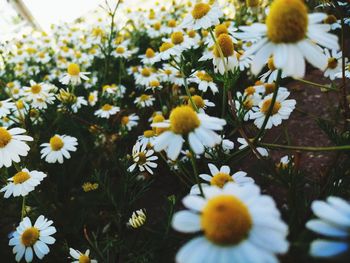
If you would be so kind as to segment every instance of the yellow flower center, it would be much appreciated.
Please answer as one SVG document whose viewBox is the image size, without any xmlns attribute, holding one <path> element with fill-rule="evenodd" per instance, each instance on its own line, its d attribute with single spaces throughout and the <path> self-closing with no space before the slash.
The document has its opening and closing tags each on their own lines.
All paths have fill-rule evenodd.
<svg viewBox="0 0 350 263">
<path fill-rule="evenodd" d="M 276 88 L 276 87 L 275 83 L 266 83 L 265 85 L 264 83 L 265 89 L 265 95 L 273 93 Z"/>
<path fill-rule="evenodd" d="M 213 79 L 208 73 L 204 72 L 199 72 L 196 74 L 199 79 L 203 81 L 210 82 L 214 81 L 213 80 Z"/>
<path fill-rule="evenodd" d="M 155 55 L 155 53 L 153 49 L 151 48 L 147 48 L 145 55 L 147 58 L 153 58 Z"/>
<path fill-rule="evenodd" d="M 171 34 L 171 40 L 173 44 L 177 45 L 183 43 L 184 39 L 183 33 L 181 32 L 175 32 Z"/>
<path fill-rule="evenodd" d="M 197 107 L 198 108 L 203 108 L 205 107 L 205 103 L 202 97 L 198 95 L 193 95 L 195 96 L 191 96 L 192 100 Z M 190 99 L 188 99 L 188 105 L 192 107 L 192 105 Z"/>
<path fill-rule="evenodd" d="M 0 127 L 0 148 L 2 148 L 6 147 L 11 140 L 12 139 L 12 135 L 5 129 L 6 128 Z"/>
<path fill-rule="evenodd" d="M 271 98 L 269 99 L 268 99 L 264 101 L 260 110 L 260 111 L 266 115 L 267 114 L 272 102 L 272 98 Z M 281 107 L 281 103 L 277 101 L 276 101 L 273 107 L 272 111 L 272 115 L 276 114 L 279 110 Z"/>
<path fill-rule="evenodd" d="M 221 34 L 217 39 L 217 44 L 220 48 L 222 52 L 224 57 L 228 57 L 233 55 L 234 51 L 234 47 L 233 42 L 231 38 L 228 34 Z M 213 50 L 214 54 L 217 57 L 221 57 L 217 46 L 215 44 L 214 51 Z"/>
<path fill-rule="evenodd" d="M 203 3 L 197 3 L 194 7 L 191 13 L 193 18 L 196 19 L 200 19 L 206 15 L 210 10 L 211 8 L 209 4 Z"/>
<path fill-rule="evenodd" d="M 332 57 L 328 59 L 328 68 L 331 69 L 335 69 L 337 67 L 338 63 L 337 59 Z"/>
<path fill-rule="evenodd" d="M 143 152 L 142 152 L 138 153 L 138 155 L 139 159 L 137 163 L 140 165 L 141 165 L 145 164 L 147 160 L 146 161 L 147 157 L 146 159 L 146 154 Z"/>
<path fill-rule="evenodd" d="M 252 99 L 247 97 L 243 103 L 243 107 L 248 110 L 250 110 L 253 106 L 253 101 Z"/>
<path fill-rule="evenodd" d="M 32 86 L 31 87 L 31 91 L 33 94 L 37 94 L 41 92 L 42 88 L 41 85 L 37 84 L 36 84 Z"/>
<path fill-rule="evenodd" d="M 95 95 L 93 94 L 89 94 L 88 100 L 90 103 L 94 102 L 95 98 Z"/>
<path fill-rule="evenodd" d="M 324 23 L 328 24 L 332 24 L 337 22 L 337 20 L 336 16 L 332 15 L 328 15 L 327 18 L 324 19 Z"/>
<path fill-rule="evenodd" d="M 194 38 L 196 35 L 196 31 L 192 30 L 189 30 L 187 33 L 190 38 Z"/>
<path fill-rule="evenodd" d="M 52 150 L 54 151 L 58 151 L 63 148 L 64 144 L 63 140 L 58 136 L 57 135 L 53 136 L 50 140 L 50 145 Z"/>
<path fill-rule="evenodd" d="M 29 174 L 29 173 L 21 171 L 17 173 L 13 176 L 12 180 L 13 179 L 14 184 L 19 184 L 23 183 L 29 179 L 31 178 Z"/>
<path fill-rule="evenodd" d="M 149 83 L 151 87 L 156 87 L 160 86 L 160 82 L 157 80 L 151 80 L 153 81 L 149 81 L 151 82 Z"/>
<path fill-rule="evenodd" d="M 162 43 L 162 44 L 159 49 L 160 52 L 163 52 L 175 46 L 174 45 L 174 44 L 169 42 L 166 42 Z"/>
<path fill-rule="evenodd" d="M 221 188 L 228 182 L 233 182 L 233 180 L 232 176 L 226 173 L 222 173 L 220 172 L 218 173 L 211 178 L 210 184 L 213 185 L 217 186 Z"/>
<path fill-rule="evenodd" d="M 224 24 L 220 24 L 216 26 L 215 29 L 215 36 L 218 37 L 222 34 L 228 34 L 228 30 L 226 25 Z"/>
<path fill-rule="evenodd" d="M 232 245 L 237 244 L 247 237 L 252 225 L 252 218 L 246 205 L 236 197 L 228 195 L 222 195 L 210 199 L 203 210 L 201 217 L 201 225 L 205 235 L 211 242 L 221 245 Z"/>
<path fill-rule="evenodd" d="M 151 70 L 148 68 L 143 68 L 141 72 L 142 76 L 147 77 L 149 77 L 151 74 Z"/>
<path fill-rule="evenodd" d="M 129 117 L 127 116 L 123 116 L 121 120 L 122 125 L 127 125 L 129 122 Z"/>
<path fill-rule="evenodd" d="M 174 28 L 175 26 L 176 28 L 176 20 L 172 19 L 168 21 L 168 27 Z"/>
<path fill-rule="evenodd" d="M 246 94 L 249 95 L 253 95 L 255 92 L 255 87 L 254 86 L 250 86 L 248 87 L 244 90 L 245 95 Z"/>
<path fill-rule="evenodd" d="M 270 10 L 266 20 L 267 30 L 267 35 L 270 40 L 275 43 L 295 43 L 305 38 L 307 32 L 308 22 L 308 17 L 307 8 L 305 4 L 302 0 L 274 0 L 270 7 Z"/>
<path fill-rule="evenodd" d="M 144 133 L 144 137 L 149 138 L 153 137 L 155 135 L 153 130 L 148 130 L 144 131 L 143 135 Z"/>
<path fill-rule="evenodd" d="M 72 76 L 78 76 L 80 72 L 80 68 L 79 65 L 75 64 L 76 63 L 73 63 L 69 64 L 69 65 L 67 69 L 68 74 Z"/>
<path fill-rule="evenodd" d="M 33 246 L 36 243 L 40 236 L 40 233 L 38 229 L 34 227 L 31 227 L 27 229 L 22 233 L 21 240 L 22 244 L 27 247 Z"/>
<path fill-rule="evenodd" d="M 89 257 L 86 255 L 84 254 L 80 256 L 79 259 L 79 263 L 90 263 L 91 261 Z"/>
<path fill-rule="evenodd" d="M 108 104 L 106 104 L 102 106 L 102 110 L 105 111 L 109 111 L 113 108 L 112 105 Z"/>
<path fill-rule="evenodd" d="M 161 27 L 161 23 L 159 22 L 155 22 L 157 23 L 153 24 L 153 28 L 158 31 L 159 31 Z"/>
<path fill-rule="evenodd" d="M 123 54 L 125 52 L 125 48 L 121 46 L 119 46 L 116 48 L 116 52 L 119 54 Z"/>
<path fill-rule="evenodd" d="M 172 110 L 172 111 L 170 115 L 170 123 L 171 129 L 174 133 L 183 135 L 187 134 L 191 132 L 195 129 L 200 126 L 200 121 L 196 113 L 191 106 L 179 106 Z"/>
<path fill-rule="evenodd" d="M 269 70 L 273 71 L 276 70 L 276 66 L 275 68 L 273 57 L 271 57 L 268 59 L 268 63 L 267 63 Z"/>
<path fill-rule="evenodd" d="M 147 101 L 148 100 L 150 96 L 146 94 L 142 94 L 140 97 L 140 100 L 143 101 Z"/>
<path fill-rule="evenodd" d="M 16 103 L 17 110 L 18 109 L 20 110 L 24 108 L 24 104 L 22 100 L 18 100 Z"/>
</svg>

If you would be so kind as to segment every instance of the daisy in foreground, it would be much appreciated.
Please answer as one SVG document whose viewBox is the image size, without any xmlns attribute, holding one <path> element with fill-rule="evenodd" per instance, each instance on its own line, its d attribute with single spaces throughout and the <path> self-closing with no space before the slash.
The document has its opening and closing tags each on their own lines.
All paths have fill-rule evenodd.
<svg viewBox="0 0 350 263">
<path fill-rule="evenodd" d="M 13 128 L 8 130 L 6 127 L 0 127 L 0 168 L 4 167 L 10 167 L 13 162 L 17 163 L 20 162 L 20 156 L 27 156 L 30 149 L 28 145 L 23 141 L 33 141 L 33 138 L 29 136 L 21 135 L 27 131 L 20 128 Z"/>
<path fill-rule="evenodd" d="M 283 120 L 287 120 L 292 112 L 295 108 L 296 102 L 294 99 L 286 100 L 290 93 L 286 91 L 283 92 L 278 92 L 276 100 L 273 107 L 271 115 L 267 122 L 266 129 L 270 129 L 274 126 L 277 126 L 281 124 Z M 265 119 L 266 115 L 267 115 L 272 102 L 272 98 L 273 94 L 270 94 L 263 99 L 259 104 L 260 105 L 256 108 L 256 112 L 250 114 L 250 119 L 255 119 L 254 124 L 259 128 L 261 128 Z"/>
<path fill-rule="evenodd" d="M 177 212 L 173 217 L 172 226 L 178 231 L 186 233 L 192 233 L 203 231 L 204 235 L 193 239 L 184 245 L 178 252 L 176 256 L 176 262 L 181 263 L 198 263 L 202 262 L 211 263 L 226 263 L 233 262 L 237 263 L 256 262 L 279 262 L 275 254 L 286 253 L 289 245 L 287 239 L 288 229 L 287 225 L 283 222 L 272 198 L 265 195 L 261 195 L 259 187 L 253 184 L 248 185 L 241 187 L 233 183 L 227 183 L 222 189 L 215 186 L 210 186 L 203 189 L 204 193 L 204 197 L 193 195 L 189 195 L 184 198 L 183 203 L 189 210 Z"/>
<path fill-rule="evenodd" d="M 78 85 L 81 83 L 81 79 L 87 80 L 89 79 L 86 75 L 90 74 L 90 72 L 81 72 L 80 69 L 79 65 L 72 63 L 73 64 L 69 64 L 67 68 L 67 72 L 64 74 L 60 80 L 61 83 L 65 85 L 67 85 L 71 83 L 73 85 Z"/>
<path fill-rule="evenodd" d="M 215 5 L 211 5 L 203 1 L 195 4 L 190 14 L 187 15 L 184 19 L 181 25 L 181 27 L 189 29 L 197 30 L 198 29 L 206 29 L 214 25 L 216 25 L 220 23 L 219 18 L 223 16 L 223 14 L 219 6 Z"/>
<path fill-rule="evenodd" d="M 221 167 L 220 170 L 213 164 L 209 163 L 208 166 L 211 173 L 211 175 L 205 174 L 200 174 L 199 177 L 205 181 L 207 182 L 202 184 L 201 183 L 202 188 L 206 187 L 210 185 L 216 186 L 220 188 L 223 188 L 226 183 L 231 182 L 238 184 L 239 186 L 243 186 L 247 184 L 251 184 L 255 181 L 251 178 L 246 176 L 247 174 L 246 172 L 240 171 L 237 172 L 232 175 L 230 173 L 230 167 L 226 166 L 226 165 Z M 191 188 L 191 194 L 200 194 L 200 190 L 197 184 Z"/>
<path fill-rule="evenodd" d="M 45 173 L 37 171 L 30 171 L 27 169 L 22 169 L 21 171 L 17 173 L 12 177 L 8 179 L 9 183 L 4 187 L 0 190 L 0 192 L 5 192 L 4 197 L 9 198 L 12 194 L 14 197 L 19 196 L 25 196 L 30 192 L 34 190 L 37 185 L 39 185 L 42 180 L 47 176 Z"/>
<path fill-rule="evenodd" d="M 204 113 L 196 113 L 191 106 L 183 105 L 173 109 L 168 120 L 162 122 L 154 123 L 150 126 L 158 128 L 167 128 L 170 130 L 167 130 L 157 137 L 153 143 L 155 151 L 159 152 L 163 150 L 167 151 L 167 156 L 172 160 L 176 160 L 180 153 L 184 142 L 184 137 L 188 138 L 189 145 L 195 154 L 202 154 L 204 151 L 204 147 L 212 148 L 216 145 L 221 143 L 221 137 L 213 131 L 218 131 L 222 130 L 224 125 L 226 125 L 226 120 L 209 116 Z"/>
<path fill-rule="evenodd" d="M 66 135 L 55 135 L 50 139 L 49 143 L 44 143 L 40 146 L 44 148 L 41 151 L 41 158 L 44 159 L 45 157 L 45 161 L 49 163 L 54 163 L 58 162 L 62 165 L 64 158 L 69 159 L 70 159 L 71 155 L 70 155 L 69 151 L 74 152 L 77 150 L 76 146 L 78 145 L 77 138 Z"/>
<path fill-rule="evenodd" d="M 322 239 L 318 239 L 312 242 L 310 249 L 310 254 L 315 257 L 321 257 L 323 258 L 340 256 L 350 249 L 350 244 L 349 240 L 350 234 L 350 204 L 346 201 L 338 197 L 331 196 L 325 201 L 314 201 L 311 206 L 312 210 L 319 219 L 313 219 L 307 222 L 306 227 L 315 232 L 334 240 Z"/>
<path fill-rule="evenodd" d="M 261 37 L 261 39 L 244 53 L 244 57 L 255 54 L 252 63 L 252 72 L 257 76 L 272 54 L 276 68 L 281 69 L 288 76 L 302 78 L 305 74 L 305 59 L 315 67 L 325 71 L 327 64 L 327 58 L 318 44 L 330 49 L 339 49 L 338 40 L 337 36 L 327 33 L 330 29 L 330 26 L 322 23 L 327 16 L 327 14 L 320 13 L 308 14 L 306 4 L 301 0 L 274 0 L 270 7 L 266 20 L 266 24 L 256 23 L 250 26 L 244 26 L 239 28 L 244 31 L 243 35 L 250 34 L 250 38 Z"/>
<path fill-rule="evenodd" d="M 96 263 L 99 261 L 92 259 L 90 259 L 90 252 L 89 248 L 85 253 L 83 253 L 78 250 L 76 250 L 72 248 L 70 248 L 70 256 L 73 257 L 74 261 L 71 262 L 74 263 Z"/>
<path fill-rule="evenodd" d="M 48 254 L 50 250 L 47 245 L 51 245 L 55 243 L 56 239 L 50 236 L 56 233 L 56 228 L 52 226 L 53 221 L 47 219 L 42 215 L 37 218 L 37 219 L 33 227 L 31 220 L 27 217 L 24 218 L 17 228 L 9 242 L 9 246 L 14 246 L 13 251 L 16 255 L 15 259 L 18 263 L 24 255 L 26 262 L 32 262 L 34 254 L 40 259 L 43 259 L 44 256 Z"/>
<path fill-rule="evenodd" d="M 147 145 L 148 144 L 143 144 L 138 141 L 137 141 L 133 148 L 132 153 L 134 164 L 129 167 L 128 170 L 130 172 L 134 171 L 135 168 L 138 167 L 139 171 L 142 172 L 146 170 L 151 174 L 153 174 L 153 172 L 151 168 L 155 168 L 157 167 L 157 163 L 153 162 L 159 158 L 157 156 L 153 156 L 154 152 L 154 150 L 150 150 L 146 149 Z"/>
</svg>

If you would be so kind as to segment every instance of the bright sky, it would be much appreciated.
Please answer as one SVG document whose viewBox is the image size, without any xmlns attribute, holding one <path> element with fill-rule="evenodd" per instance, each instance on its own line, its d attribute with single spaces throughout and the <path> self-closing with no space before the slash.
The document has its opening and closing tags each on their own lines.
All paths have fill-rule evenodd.
<svg viewBox="0 0 350 263">
<path fill-rule="evenodd" d="M 51 24 L 56 24 L 62 22 L 70 22 L 86 13 L 91 10 L 95 8 L 100 4 L 104 2 L 103 0 L 23 0 L 26 5 L 30 10 L 37 21 L 42 27 L 44 30 L 48 30 Z"/>
</svg>

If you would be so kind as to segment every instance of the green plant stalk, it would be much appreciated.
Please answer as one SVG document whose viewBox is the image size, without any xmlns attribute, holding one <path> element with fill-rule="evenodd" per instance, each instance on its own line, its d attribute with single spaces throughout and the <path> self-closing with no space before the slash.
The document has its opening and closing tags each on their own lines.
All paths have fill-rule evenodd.
<svg viewBox="0 0 350 263">
<path fill-rule="evenodd" d="M 24 195 L 22 201 L 21 217 L 21 221 L 22 221 L 26 213 L 25 208 L 26 201 L 26 197 Z"/>
<path fill-rule="evenodd" d="M 297 78 L 293 78 L 296 80 L 312 86 L 319 87 L 319 88 L 328 90 L 333 91 L 338 91 L 338 89 L 333 88 L 329 86 L 320 84 L 310 81 L 303 79 Z"/>
<path fill-rule="evenodd" d="M 350 145 L 333 146 L 323 147 L 316 147 L 304 146 L 300 146 L 282 145 L 278 144 L 264 143 L 258 142 L 257 145 L 271 149 L 284 149 L 288 150 L 307 151 L 315 152 L 322 151 L 345 151 L 350 150 Z"/>
<path fill-rule="evenodd" d="M 255 138 L 253 142 L 254 143 L 256 143 L 262 136 L 264 132 L 269 119 L 271 116 L 276 100 L 279 88 L 279 83 L 281 79 L 282 70 L 280 68 L 278 71 L 277 78 L 275 83 L 276 87 L 275 88 L 270 106 L 264 120 L 263 124 L 258 134 Z"/>
<path fill-rule="evenodd" d="M 204 196 L 204 193 L 202 187 L 200 183 L 199 176 L 196 164 L 195 155 L 195 153 L 191 150 L 190 149 L 191 155 L 191 163 L 193 168 L 194 174 L 194 176 L 196 180 L 196 182 L 199 188 L 201 196 L 205 197 Z"/>
</svg>

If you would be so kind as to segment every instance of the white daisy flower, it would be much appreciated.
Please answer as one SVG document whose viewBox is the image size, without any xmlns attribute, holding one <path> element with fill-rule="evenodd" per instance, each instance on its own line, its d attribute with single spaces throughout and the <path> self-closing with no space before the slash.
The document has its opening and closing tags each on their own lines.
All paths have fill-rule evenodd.
<svg viewBox="0 0 350 263">
<path fill-rule="evenodd" d="M 23 89 L 26 95 L 26 100 L 29 101 L 46 100 L 47 97 L 49 97 L 49 93 L 52 89 L 52 86 L 47 84 L 41 83 L 36 83 L 35 81 L 31 80 L 30 81 L 30 87 L 26 87 L 26 85 Z"/>
<path fill-rule="evenodd" d="M 267 62 L 267 65 L 269 70 L 261 75 L 260 78 L 261 81 L 265 83 L 265 82 L 269 83 L 273 83 L 276 82 L 278 74 L 278 70 L 275 66 L 274 64 L 273 57 L 270 57 Z M 284 72 L 282 72 L 281 77 L 281 78 L 285 78 L 286 76 Z"/>
<path fill-rule="evenodd" d="M 191 76 L 193 77 L 188 78 L 188 82 L 191 83 L 191 82 L 199 84 L 198 85 L 198 89 L 204 92 L 206 92 L 208 89 L 209 88 L 213 94 L 217 93 L 218 92 L 218 88 L 216 84 L 214 82 L 212 77 L 205 71 L 197 71 Z"/>
<path fill-rule="evenodd" d="M 192 103 L 193 102 L 196 106 L 198 110 L 200 113 L 204 113 L 204 110 L 208 107 L 215 107 L 215 104 L 206 99 L 204 99 L 200 96 L 198 95 L 194 95 L 190 97 L 192 98 L 190 99 L 187 99 L 187 105 L 191 106 L 192 108 Z"/>
<path fill-rule="evenodd" d="M 145 145 L 148 147 L 153 145 L 153 141 L 155 140 L 155 132 L 152 130 L 147 130 L 145 131 L 144 131 L 143 135 L 142 135 L 138 137 L 138 142 L 139 140 L 140 144 Z"/>
<path fill-rule="evenodd" d="M 274 0 L 270 7 L 265 24 L 256 23 L 251 26 L 244 26 L 239 28 L 249 34 L 253 37 L 258 36 L 263 37 L 258 42 L 245 52 L 244 56 L 255 54 L 252 63 L 252 71 L 255 75 L 259 73 L 263 67 L 267 62 L 269 57 L 273 55 L 276 68 L 281 69 L 286 75 L 299 78 L 304 77 L 305 73 L 305 59 L 315 67 L 325 71 L 327 64 L 327 59 L 318 44 L 330 49 L 339 49 L 338 40 L 337 36 L 327 33 L 330 29 L 330 26 L 326 24 L 320 24 L 328 15 L 321 13 L 308 14 L 306 5 L 303 1 L 297 0 Z"/>
<path fill-rule="evenodd" d="M 128 50 L 126 46 L 122 45 L 118 45 L 112 53 L 113 56 L 117 58 L 122 58 L 127 59 L 132 56 L 133 53 L 129 50 Z"/>
<path fill-rule="evenodd" d="M 345 77 L 350 79 L 350 63 L 347 63 L 345 67 Z M 343 72 L 341 71 L 335 74 L 336 79 L 337 78 L 342 78 L 343 76 Z"/>
<path fill-rule="evenodd" d="M 83 96 L 78 96 L 75 101 L 71 106 L 72 111 L 76 114 L 83 105 L 86 106 L 88 105 L 88 103 Z"/>
<path fill-rule="evenodd" d="M 330 238 L 328 239 L 318 239 L 312 242 L 310 249 L 310 254 L 314 257 L 326 258 L 331 257 L 336 257 L 341 255 L 348 251 L 350 247 L 349 236 L 350 238 L 350 204 L 343 199 L 333 196 L 329 196 L 326 201 L 313 201 L 311 206 L 313 213 L 319 218 L 315 219 L 309 220 L 306 225 L 307 228 L 321 235 Z"/>
<path fill-rule="evenodd" d="M 235 100 L 235 105 L 237 113 L 238 114 L 242 113 L 244 114 L 243 119 L 245 121 L 247 121 L 252 118 L 251 117 L 254 112 L 253 108 L 258 105 L 261 100 L 260 96 L 254 93 L 252 94 L 254 95 L 247 95 L 249 94 L 242 95 L 241 91 L 236 93 L 237 100 Z"/>
<path fill-rule="evenodd" d="M 17 173 L 12 177 L 8 179 L 9 183 L 4 187 L 0 190 L 0 192 L 5 192 L 4 197 L 9 198 L 12 194 L 14 197 L 19 196 L 24 196 L 28 195 L 28 193 L 34 190 L 37 185 L 39 185 L 42 180 L 47 176 L 45 173 L 34 170 L 35 171 L 28 171 L 30 170 L 24 168 L 19 172 Z"/>
<path fill-rule="evenodd" d="M 233 42 L 231 38 L 228 34 L 221 34 L 217 39 L 217 45 L 214 46 L 213 52 L 208 53 L 202 56 L 199 60 L 199 61 L 203 61 L 211 59 L 213 60 L 214 70 L 215 72 L 219 72 L 222 76 L 225 72 L 231 71 L 234 72 L 238 66 L 238 61 L 236 53 L 234 50 L 234 46 Z M 222 58 L 221 53 L 221 51 L 223 56 Z"/>
<path fill-rule="evenodd" d="M 164 42 L 159 48 L 159 52 L 156 56 L 154 60 L 156 62 L 164 60 L 168 60 L 172 57 L 177 57 L 182 52 L 171 42 Z"/>
<path fill-rule="evenodd" d="M 239 150 L 241 150 L 245 148 L 249 147 L 249 145 L 247 141 L 243 138 L 237 138 L 238 143 L 242 144 L 239 146 Z M 259 152 L 261 156 L 266 157 L 269 155 L 268 150 L 264 148 L 260 147 L 258 147 L 255 149 Z"/>
<path fill-rule="evenodd" d="M 196 113 L 191 106 L 184 105 L 183 106 L 179 106 L 172 110 L 169 119 L 163 122 L 153 123 L 151 127 L 164 128 L 169 128 L 169 130 L 163 132 L 154 140 L 154 149 L 158 152 L 164 150 L 167 152 L 167 156 L 172 160 L 176 160 L 182 148 L 184 140 L 183 136 L 186 137 L 192 150 L 197 154 L 202 154 L 205 147 L 213 147 L 221 142 L 221 137 L 213 131 L 222 130 L 224 125 L 226 125 L 226 121 L 215 117 L 211 117 L 203 113 Z"/>
<path fill-rule="evenodd" d="M 99 116 L 97 117 L 109 119 L 112 115 L 114 115 L 120 111 L 120 108 L 115 106 L 113 106 L 109 104 L 104 104 L 101 108 L 94 113 L 94 115 Z"/>
<path fill-rule="evenodd" d="M 127 127 L 125 128 L 129 131 L 134 127 L 138 125 L 139 118 L 140 117 L 135 114 L 130 114 L 132 115 L 124 116 L 121 118 L 121 122 L 122 126 Z"/>
<path fill-rule="evenodd" d="M 149 107 L 153 106 L 153 101 L 154 103 L 155 99 L 152 95 L 142 94 L 141 96 L 137 97 L 134 101 L 134 102 L 138 107 L 142 108 Z"/>
<path fill-rule="evenodd" d="M 235 149 L 234 148 L 234 142 L 228 139 L 223 139 L 222 142 L 221 146 L 224 153 L 229 154 L 231 150 Z"/>
<path fill-rule="evenodd" d="M 153 156 L 154 152 L 155 151 L 151 149 L 147 149 L 147 144 L 141 144 L 138 140 L 134 146 L 133 145 L 132 155 L 134 164 L 129 167 L 127 171 L 132 172 L 134 171 L 137 166 L 140 172 L 144 172 L 145 170 L 151 174 L 153 174 L 152 167 L 154 170 L 157 166 L 157 163 L 153 162 L 159 159 L 158 158 L 157 156 Z"/>
<path fill-rule="evenodd" d="M 96 263 L 99 261 L 90 258 L 90 251 L 89 249 L 85 251 L 85 253 L 80 252 L 79 250 L 76 250 L 72 248 L 69 249 L 70 255 L 72 258 L 73 256 L 74 261 L 71 262 L 74 263 Z"/>
<path fill-rule="evenodd" d="M 25 217 L 16 229 L 9 241 L 9 245 L 13 246 L 13 252 L 16 256 L 15 259 L 19 263 L 24 255 L 26 262 L 32 262 L 34 254 L 40 259 L 44 259 L 44 256 L 48 254 L 50 250 L 48 246 L 54 244 L 56 240 L 51 236 L 56 232 L 56 228 L 52 225 L 54 221 L 46 219 L 42 214 L 37 219 L 34 225 L 32 225 L 31 220 L 27 217 Z"/>
<path fill-rule="evenodd" d="M 200 29 L 206 29 L 212 26 L 216 25 L 220 23 L 219 19 L 223 16 L 221 9 L 217 4 L 211 5 L 207 3 L 203 2 L 197 2 L 199 3 L 195 3 L 193 8 L 190 14 L 187 15 L 184 19 L 181 24 L 181 27 L 189 29 L 197 30 Z"/>
<path fill-rule="evenodd" d="M 29 136 L 21 135 L 27 131 L 20 128 L 16 128 L 8 129 L 5 127 L 0 127 L 0 168 L 4 167 L 10 167 L 13 162 L 17 163 L 20 162 L 20 156 L 27 156 L 30 149 L 28 145 L 23 141 L 33 141 L 33 138 Z"/>
<path fill-rule="evenodd" d="M 181 247 L 176 256 L 176 262 L 181 263 L 194 263 L 203 262 L 210 263 L 225 262 L 234 262 L 238 263 L 255 262 L 278 262 L 277 254 L 287 253 L 289 245 L 287 240 L 288 228 L 281 218 L 280 213 L 276 207 L 274 200 L 269 196 L 265 195 L 261 195 L 259 187 L 254 184 L 251 184 L 241 187 L 233 183 L 227 183 L 222 189 L 215 186 L 209 186 L 203 189 L 204 193 L 204 197 L 196 195 L 188 195 L 183 199 L 183 203 L 189 210 L 182 211 L 178 212 L 173 216 L 172 225 L 175 230 L 186 233 L 195 233 L 201 231 L 203 232 L 203 236 L 196 237 Z"/>
<path fill-rule="evenodd" d="M 156 58 L 157 54 L 152 48 L 147 48 L 147 49 L 144 55 L 140 55 L 139 58 L 141 58 L 141 62 L 146 65 L 152 65 L 156 62 Z"/>
<path fill-rule="evenodd" d="M 98 91 L 92 91 L 94 92 L 90 92 L 87 101 L 88 99 L 88 104 L 91 106 L 95 106 L 98 100 Z"/>
<path fill-rule="evenodd" d="M 271 115 L 266 125 L 266 129 L 270 129 L 274 126 L 277 126 L 281 124 L 283 120 L 287 120 L 292 112 L 295 108 L 296 102 L 294 99 L 287 100 L 287 97 L 291 94 L 287 91 L 283 92 L 278 92 L 275 103 L 273 107 Z M 258 107 L 254 108 L 255 112 L 250 115 L 251 120 L 255 120 L 254 123 L 258 128 L 261 128 L 271 105 L 272 101 L 273 94 L 269 94 L 259 103 Z"/>
<path fill-rule="evenodd" d="M 57 162 L 61 164 L 63 163 L 64 158 L 68 159 L 72 158 L 69 152 L 74 152 L 77 150 L 76 146 L 78 145 L 77 138 L 66 135 L 57 135 L 57 134 L 50 138 L 49 143 L 44 143 L 39 146 L 43 148 L 41 151 L 41 158 L 44 159 L 45 157 L 45 161 L 49 163 L 55 163 Z"/>
<path fill-rule="evenodd" d="M 338 72 L 342 71 L 342 52 L 337 52 L 336 50 L 332 50 L 330 54 L 330 52 L 328 49 L 324 49 L 325 54 L 328 62 L 327 67 L 324 73 L 324 76 L 330 78 L 330 80 L 334 80 L 336 76 L 335 76 Z"/>
<path fill-rule="evenodd" d="M 5 99 L 7 100 L 0 101 L 0 118 L 6 117 L 7 115 L 11 113 L 12 110 L 16 109 L 16 107 L 14 103 L 10 101 L 12 100 L 10 99 Z"/>
<path fill-rule="evenodd" d="M 80 69 L 79 65 L 78 65 L 74 63 L 70 63 L 67 68 L 67 72 L 64 74 L 60 80 L 61 83 L 65 85 L 67 85 L 71 83 L 73 85 L 78 85 L 81 83 L 81 79 L 86 80 L 90 79 L 85 75 L 87 75 L 91 73 L 89 72 L 81 72 Z"/>
<path fill-rule="evenodd" d="M 245 185 L 254 183 L 254 180 L 250 177 L 246 177 L 247 173 L 242 171 L 235 172 L 232 176 L 230 173 L 230 167 L 225 165 L 220 168 L 220 170 L 213 164 L 209 163 L 208 165 L 211 175 L 205 174 L 200 174 L 199 177 L 205 181 L 207 182 L 205 183 L 201 183 L 201 187 L 204 188 L 210 186 L 208 185 L 216 186 L 220 188 L 223 188 L 225 184 L 229 182 L 233 182 L 239 185 L 240 186 L 245 186 Z M 193 186 L 192 187 L 190 193 L 191 194 L 196 194 L 196 195 L 200 194 L 200 190 L 197 184 Z"/>
<path fill-rule="evenodd" d="M 139 85 L 147 86 L 151 81 L 156 80 L 157 80 L 157 76 L 153 71 L 153 69 L 148 67 L 145 67 L 140 70 L 140 73 L 135 73 L 135 83 Z"/>
</svg>

